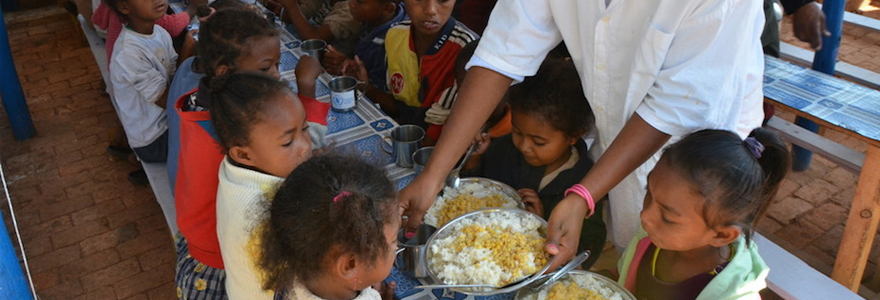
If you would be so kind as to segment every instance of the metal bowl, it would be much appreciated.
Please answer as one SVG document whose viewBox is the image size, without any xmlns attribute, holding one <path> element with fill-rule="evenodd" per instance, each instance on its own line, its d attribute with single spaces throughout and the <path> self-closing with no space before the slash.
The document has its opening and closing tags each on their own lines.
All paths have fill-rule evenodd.
<svg viewBox="0 0 880 300">
<path fill-rule="evenodd" d="M 473 183 L 477 183 L 489 187 L 495 187 L 501 190 L 501 193 L 505 196 L 511 199 L 516 203 L 516 207 L 523 210 L 526 208 L 518 192 L 507 184 L 494 180 L 486 178 L 478 177 L 461 178 L 460 181 L 461 184 L 459 188 L 466 184 Z M 443 196 L 443 190 L 438 196 L 439 197 Z M 439 224 L 431 224 L 430 225 L 436 226 Z M 429 209 L 428 215 L 432 213 Z M 446 189 L 444 187 L 444 192 Z"/>
<path fill-rule="evenodd" d="M 487 215 L 498 214 L 504 212 L 509 212 L 528 217 L 540 222 L 541 226 L 538 230 L 540 235 L 546 238 L 548 224 L 544 219 L 536 215 L 520 209 L 514 208 L 489 208 L 468 213 L 454 219 L 442 227 L 429 238 L 426 244 L 426 258 L 428 274 L 433 281 L 437 283 L 448 284 L 439 278 L 432 266 L 433 252 L 432 247 L 437 240 L 447 237 L 455 232 L 453 226 L 467 219 L 473 219 L 480 215 Z M 467 288 L 450 288 L 451 290 L 462 293 L 472 295 L 491 295 L 509 293 L 516 291 L 543 276 L 534 276 L 528 275 L 526 279 L 514 285 L 508 286 L 498 289 L 483 290 Z M 547 264 L 540 270 L 535 273 L 544 273 L 548 268 L 552 261 L 548 260 Z"/>
<path fill-rule="evenodd" d="M 604 276 L 592 272 L 580 270 L 572 270 L 555 282 L 571 281 L 571 277 L 575 277 L 588 276 L 593 278 L 603 286 L 609 288 L 620 295 L 621 299 L 626 300 L 630 299 L 634 300 L 636 299 L 631 293 L 618 283 Z M 536 295 L 542 291 L 542 289 L 535 289 L 553 274 L 546 274 L 533 281 L 532 284 L 517 291 L 514 298 L 516 300 L 524 300 L 531 296 Z M 543 289 L 549 289 L 553 286 L 548 286 Z"/>
</svg>

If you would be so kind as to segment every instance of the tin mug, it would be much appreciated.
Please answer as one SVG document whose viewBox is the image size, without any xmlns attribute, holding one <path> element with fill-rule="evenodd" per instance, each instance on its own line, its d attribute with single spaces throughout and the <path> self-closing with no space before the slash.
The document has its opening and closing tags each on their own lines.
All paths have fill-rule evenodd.
<svg viewBox="0 0 880 300">
<path fill-rule="evenodd" d="M 391 132 L 385 139 L 390 139 L 392 144 L 390 150 L 384 147 L 384 142 L 382 149 L 387 153 L 391 154 L 394 161 L 397 166 L 405 168 L 413 168 L 413 155 L 419 147 L 420 143 L 425 136 L 425 130 L 416 125 L 403 125 L 394 128 Z"/>
<path fill-rule="evenodd" d="M 331 108 L 336 111 L 345 112 L 352 110 L 356 106 L 358 89 L 356 89 L 359 83 L 355 78 L 348 76 L 338 76 L 333 78 L 328 82 L 328 86 L 331 92 Z"/>
<path fill-rule="evenodd" d="M 302 42 L 300 48 L 305 54 L 313 57 L 322 63 L 324 53 L 326 50 L 327 45 L 326 41 L 318 39 L 310 39 Z"/>
</svg>

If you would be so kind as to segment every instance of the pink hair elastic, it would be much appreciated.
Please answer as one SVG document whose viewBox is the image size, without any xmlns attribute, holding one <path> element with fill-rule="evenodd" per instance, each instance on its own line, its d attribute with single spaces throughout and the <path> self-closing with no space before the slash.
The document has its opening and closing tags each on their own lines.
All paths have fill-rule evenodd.
<svg viewBox="0 0 880 300">
<path fill-rule="evenodd" d="M 579 184 L 575 184 L 570 188 L 565 191 L 564 196 L 568 196 L 570 193 L 574 193 L 583 198 L 586 202 L 590 211 L 586 217 L 588 218 L 595 213 L 595 203 L 593 198 L 590 192 L 583 185 Z"/>
<path fill-rule="evenodd" d="M 342 191 L 333 198 L 333 203 L 337 202 L 341 200 L 345 197 L 351 196 L 353 194 L 347 191 Z"/>
</svg>

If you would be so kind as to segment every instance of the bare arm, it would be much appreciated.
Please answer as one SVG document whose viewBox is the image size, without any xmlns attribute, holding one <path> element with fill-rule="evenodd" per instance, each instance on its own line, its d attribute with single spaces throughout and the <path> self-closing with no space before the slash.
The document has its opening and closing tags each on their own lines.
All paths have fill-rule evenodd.
<svg viewBox="0 0 880 300">
<path fill-rule="evenodd" d="M 637 114 L 633 114 L 619 134 L 580 183 L 587 188 L 595 200 L 602 198 L 615 186 L 658 151 L 668 140 L 670 136 L 656 129 L 646 122 Z M 580 236 L 582 221 L 588 212 L 585 200 L 574 194 L 570 194 L 561 201 L 552 211 L 549 222 L 548 242 L 547 251 L 552 254 L 558 254 L 561 259 L 554 260 L 555 264 L 560 265 L 568 261 L 576 252 Z"/>
<path fill-rule="evenodd" d="M 480 67 L 473 67 L 468 72 L 460 90 L 458 97 L 434 151 L 422 173 L 409 185 L 401 191 L 400 196 L 401 205 L 405 210 L 404 215 L 409 218 L 405 225 L 408 232 L 412 232 L 422 221 L 423 216 L 442 187 L 446 177 L 454 165 L 472 142 L 474 137 L 498 104 L 509 87 L 512 79 L 493 71 Z"/>
<path fill-rule="evenodd" d="M 297 1 L 293 0 L 281 0 L 283 1 L 278 1 L 285 9 L 292 25 L 297 34 L 304 40 L 311 39 L 320 39 L 329 43 L 333 38 L 333 36 L 328 25 L 326 24 L 316 27 L 312 26 L 308 21 L 308 20 L 303 14 Z"/>
</svg>

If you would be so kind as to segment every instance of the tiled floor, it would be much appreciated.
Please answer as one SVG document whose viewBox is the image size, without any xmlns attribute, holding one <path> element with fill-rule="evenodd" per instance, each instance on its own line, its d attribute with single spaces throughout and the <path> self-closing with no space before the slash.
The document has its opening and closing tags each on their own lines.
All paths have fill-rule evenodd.
<svg viewBox="0 0 880 300">
<path fill-rule="evenodd" d="M 4 113 L 0 114 L 0 156 L 15 208 L 38 294 L 44 299 L 175 299 L 173 283 L 174 251 L 161 212 L 148 187 L 132 186 L 124 177 L 134 168 L 126 162 L 108 156 L 104 150 L 118 121 L 107 96 L 103 94 L 99 72 L 89 51 L 70 16 L 63 10 L 51 5 L 51 0 L 25 0 L 21 11 L 4 14 L 16 65 L 38 132 L 37 137 L 24 141 L 14 141 Z M 830 270 L 857 178 L 818 156 L 809 171 L 791 174 L 786 181 L 767 217 L 759 224 L 762 231 L 777 237 L 770 237 L 823 271 Z M 847 26 L 840 59 L 880 73 L 880 33 L 869 34 Z M 826 136 L 864 152 L 864 144 L 829 130 Z M 880 246 L 875 245 L 868 273 L 873 273 L 875 260 L 880 254 Z M 788 22 L 783 25 L 783 40 L 793 42 Z M 866 10 L 864 15 L 879 18 L 880 10 Z M 613 265 L 613 259 L 605 259 L 607 265 Z M 7 209 L 0 207 L 8 218 Z"/>
</svg>

